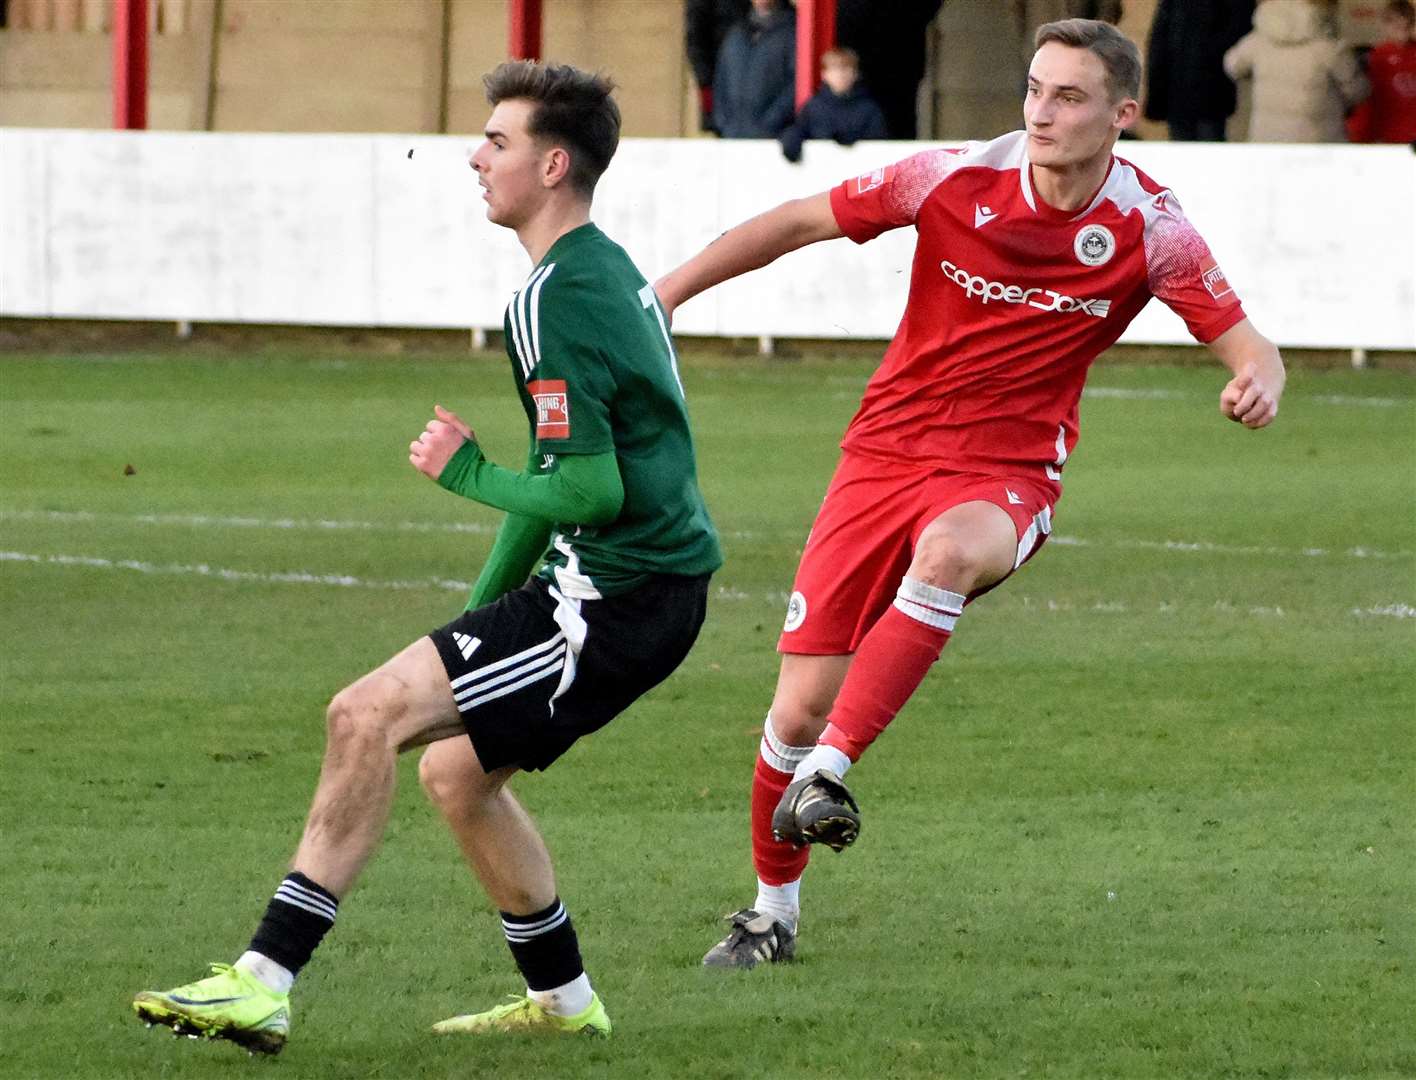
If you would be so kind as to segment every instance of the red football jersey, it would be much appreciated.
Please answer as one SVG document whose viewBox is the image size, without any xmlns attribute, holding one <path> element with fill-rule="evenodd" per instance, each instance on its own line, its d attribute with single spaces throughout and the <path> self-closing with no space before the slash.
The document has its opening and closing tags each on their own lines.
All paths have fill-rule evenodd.
<svg viewBox="0 0 1416 1080">
<path fill-rule="evenodd" d="M 1032 187 L 1024 131 L 954 150 L 929 150 L 837 186 L 830 202 L 841 231 L 860 244 L 890 229 L 915 224 L 918 235 L 908 299 L 901 323 L 841 444 L 848 450 L 964 471 L 1007 472 L 1042 470 L 1055 481 L 1077 440 L 1078 404 L 1088 368 L 1118 337 L 1154 294 L 1180 315 L 1199 342 L 1211 341 L 1243 319 L 1243 310 L 1206 245 L 1170 193 L 1123 159 L 1113 158 L 1107 177 L 1087 208 L 1077 213 L 1047 207 Z"/>
</svg>

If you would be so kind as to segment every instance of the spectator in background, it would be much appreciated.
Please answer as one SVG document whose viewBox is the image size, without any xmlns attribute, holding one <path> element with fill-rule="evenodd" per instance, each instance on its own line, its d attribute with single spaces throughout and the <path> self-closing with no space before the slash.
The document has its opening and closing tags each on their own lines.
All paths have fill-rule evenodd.
<svg viewBox="0 0 1416 1080">
<path fill-rule="evenodd" d="M 837 11 L 837 40 L 840 45 L 853 49 L 859 57 L 862 82 L 882 109 L 889 139 L 910 140 L 918 137 L 917 109 L 919 88 L 926 67 L 926 30 L 943 5 L 943 0 L 839 0 Z"/>
<path fill-rule="evenodd" d="M 1225 141 L 1227 119 L 1235 112 L 1237 101 L 1235 85 L 1223 70 L 1223 54 L 1251 29 L 1254 0 L 1160 0 L 1151 29 L 1147 52 L 1146 118 L 1167 123 L 1173 141 Z"/>
<path fill-rule="evenodd" d="M 750 0 L 687 0 L 685 11 L 685 44 L 687 54 L 699 92 L 700 126 L 703 131 L 716 131 L 713 122 L 713 87 L 718 57 L 724 40 L 731 27 L 746 16 L 750 7 Z"/>
<path fill-rule="evenodd" d="M 795 111 L 796 10 L 784 0 L 753 0 L 750 12 L 728 31 L 718 56 L 713 88 L 713 115 L 715 128 L 724 138 L 775 138 L 792 123 Z"/>
<path fill-rule="evenodd" d="M 1416 146 L 1416 8 L 1410 0 L 1390 0 L 1383 13 L 1384 38 L 1368 53 L 1366 71 L 1371 87 L 1371 97 L 1353 112 L 1347 123 L 1348 134 L 1353 142 L 1410 143 Z"/>
<path fill-rule="evenodd" d="M 1332 35 L 1325 13 L 1307 0 L 1263 0 L 1254 14 L 1254 29 L 1224 54 L 1224 69 L 1233 80 L 1254 79 L 1249 139 L 1256 142 L 1311 143 L 1345 142 L 1344 114 L 1367 97 L 1370 90 L 1350 47 Z"/>
<path fill-rule="evenodd" d="M 865 139 L 885 139 L 887 135 L 884 117 L 879 106 L 860 83 L 859 60 L 856 52 L 847 48 L 835 48 L 822 55 L 822 86 L 803 106 L 794 123 L 783 132 L 780 138 L 784 154 L 789 161 L 798 162 L 801 158 L 803 141 L 809 139 L 830 139 L 846 146 Z"/>
<path fill-rule="evenodd" d="M 1023 83 L 1026 84 L 1026 72 L 1036 51 L 1033 42 L 1036 31 L 1041 25 L 1070 18 L 1086 18 L 1117 24 L 1122 17 L 1122 0 L 1009 0 L 1013 22 L 1021 40 L 1023 64 Z"/>
</svg>

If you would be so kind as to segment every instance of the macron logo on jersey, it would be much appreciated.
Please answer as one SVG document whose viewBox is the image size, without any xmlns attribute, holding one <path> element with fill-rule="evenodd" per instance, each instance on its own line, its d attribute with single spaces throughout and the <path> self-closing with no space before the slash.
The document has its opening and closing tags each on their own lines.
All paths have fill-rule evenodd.
<svg viewBox="0 0 1416 1080">
<path fill-rule="evenodd" d="M 997 212 L 986 206 L 976 204 L 975 211 L 975 229 L 979 229 L 993 220 L 997 216 Z"/>
<path fill-rule="evenodd" d="M 569 439 L 571 432 L 567 388 L 565 380 L 534 380 L 526 384 L 526 388 L 536 407 L 536 435 L 538 439 Z"/>
<path fill-rule="evenodd" d="M 984 305 L 996 301 L 1012 304 L 1023 304 L 1043 311 L 1068 313 L 1079 312 L 1099 318 L 1108 317 L 1111 301 L 1107 299 L 1079 299 L 1063 295 L 1053 290 L 991 281 L 972 273 L 945 259 L 940 265 L 948 279 L 952 281 L 971 298 L 980 298 Z"/>
</svg>

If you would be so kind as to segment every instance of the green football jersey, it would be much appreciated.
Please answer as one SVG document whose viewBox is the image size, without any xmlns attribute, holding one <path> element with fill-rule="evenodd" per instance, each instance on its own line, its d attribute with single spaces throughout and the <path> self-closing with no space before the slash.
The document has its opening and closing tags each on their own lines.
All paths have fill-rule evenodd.
<svg viewBox="0 0 1416 1080">
<path fill-rule="evenodd" d="M 723 562 L 718 539 L 700 492 L 685 400 L 666 320 L 652 289 L 624 251 L 593 224 L 582 225 L 558 239 L 509 303 L 504 322 L 506 347 L 530 426 L 531 448 L 539 472 L 555 471 L 558 455 L 615 453 L 624 489 L 623 510 L 612 524 L 594 527 L 555 523 L 541 575 L 570 597 L 592 598 L 625 592 L 657 574 L 695 576 L 713 572 Z"/>
</svg>

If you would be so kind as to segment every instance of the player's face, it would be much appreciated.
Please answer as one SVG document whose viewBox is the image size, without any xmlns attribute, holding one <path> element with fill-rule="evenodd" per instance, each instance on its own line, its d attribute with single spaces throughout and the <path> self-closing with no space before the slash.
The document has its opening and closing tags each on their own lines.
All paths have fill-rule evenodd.
<svg viewBox="0 0 1416 1080">
<path fill-rule="evenodd" d="M 1049 168 L 1077 167 L 1109 153 L 1121 130 L 1134 119 L 1137 106 L 1133 99 L 1113 101 L 1106 85 L 1106 72 L 1101 60 L 1090 50 L 1048 41 L 1036 53 L 1031 64 L 1023 111 L 1028 138 L 1029 159 L 1034 165 Z"/>
<path fill-rule="evenodd" d="M 544 201 L 548 190 L 545 180 L 547 148 L 528 132 L 528 126 L 535 106 L 531 101 L 509 98 L 497 104 L 486 124 L 485 140 L 472 155 L 470 162 L 484 191 L 488 217 L 493 223 L 514 229 L 532 217 Z"/>
</svg>

